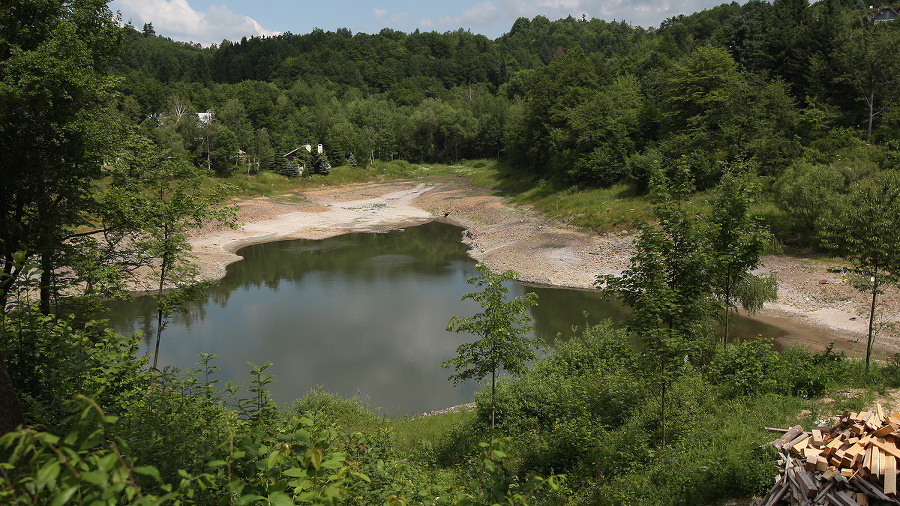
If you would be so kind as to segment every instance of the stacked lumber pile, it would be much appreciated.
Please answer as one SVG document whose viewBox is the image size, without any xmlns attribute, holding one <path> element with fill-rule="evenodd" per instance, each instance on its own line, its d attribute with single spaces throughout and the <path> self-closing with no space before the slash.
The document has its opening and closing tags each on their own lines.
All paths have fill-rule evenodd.
<svg viewBox="0 0 900 506">
<path fill-rule="evenodd" d="M 842 506 L 890 504 L 900 505 L 897 499 L 897 477 L 900 454 L 900 411 L 887 416 L 878 403 L 873 410 L 857 413 L 845 412 L 832 426 L 817 426 L 806 432 L 799 425 L 787 430 L 782 437 L 772 442 L 782 455 L 780 474 L 775 485 L 758 504 L 762 506 L 789 505 L 838 505 Z"/>
</svg>

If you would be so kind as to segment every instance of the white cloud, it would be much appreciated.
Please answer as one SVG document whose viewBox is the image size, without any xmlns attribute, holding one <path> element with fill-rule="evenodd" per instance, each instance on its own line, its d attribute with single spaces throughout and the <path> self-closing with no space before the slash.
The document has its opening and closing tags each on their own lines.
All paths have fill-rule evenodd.
<svg viewBox="0 0 900 506">
<path fill-rule="evenodd" d="M 387 9 L 379 8 L 374 8 L 373 11 L 376 20 L 380 20 L 388 13 Z"/>
<path fill-rule="evenodd" d="M 578 8 L 580 4 L 579 0 L 544 0 L 538 3 L 539 6 L 548 8 L 553 9 L 567 9 L 569 10 Z"/>
<path fill-rule="evenodd" d="M 689 14 L 710 8 L 719 3 L 708 0 L 496 0 L 502 15 L 514 20 L 519 17 L 532 18 L 537 15 L 542 15 L 552 20 L 564 18 L 570 15 L 579 19 L 585 13 L 589 19 L 596 18 L 608 20 L 624 20 L 632 24 L 647 27 L 657 27 L 664 19 L 680 13 Z"/>
<path fill-rule="evenodd" d="M 199 12 L 192 8 L 187 0 L 116 0 L 112 7 L 121 11 L 124 20 L 130 20 L 139 29 L 145 23 L 152 23 L 157 33 L 176 40 L 196 42 L 205 45 L 221 42 L 223 39 L 238 40 L 246 36 L 266 36 L 279 34 L 265 29 L 256 21 L 250 17 L 234 13 L 225 6 L 210 6 L 206 12 Z"/>
<path fill-rule="evenodd" d="M 464 11 L 461 16 L 443 16 L 439 18 L 436 25 L 446 28 L 452 28 L 483 27 L 493 25 L 502 19 L 502 14 L 492 1 L 488 1 L 476 5 L 473 7 Z"/>
</svg>

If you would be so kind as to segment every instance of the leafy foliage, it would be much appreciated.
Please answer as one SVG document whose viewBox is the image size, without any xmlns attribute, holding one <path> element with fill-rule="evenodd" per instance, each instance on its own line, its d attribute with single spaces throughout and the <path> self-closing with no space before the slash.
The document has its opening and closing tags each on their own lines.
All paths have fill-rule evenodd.
<svg viewBox="0 0 900 506">
<path fill-rule="evenodd" d="M 492 429 L 494 426 L 493 395 L 498 374 L 502 369 L 516 376 L 526 370 L 528 362 L 536 358 L 535 350 L 544 344 L 542 338 L 526 336 L 531 329 L 529 325 L 531 318 L 527 311 L 529 307 L 536 304 L 536 294 L 530 293 L 506 301 L 506 295 L 509 290 L 503 283 L 515 278 L 516 272 L 508 271 L 498 275 L 493 273 L 483 264 L 477 264 L 480 276 L 466 280 L 468 284 L 473 284 L 483 290 L 465 294 L 461 300 L 470 299 L 480 304 L 483 311 L 471 317 L 453 317 L 447 326 L 447 331 L 467 332 L 479 337 L 475 342 L 462 344 L 457 349 L 457 356 L 444 362 L 441 367 L 453 367 L 457 372 L 449 377 L 456 385 L 470 379 L 481 380 L 490 375 L 492 396 Z"/>
<path fill-rule="evenodd" d="M 870 179 L 861 181 L 855 185 L 841 207 L 841 212 L 825 229 L 825 241 L 828 246 L 851 263 L 847 270 L 852 276 L 854 285 L 857 289 L 871 293 L 866 362 L 868 368 L 874 337 L 876 300 L 884 285 L 897 284 L 900 274 L 900 239 L 894 231 L 900 217 L 900 177 L 895 171 L 885 171 Z"/>
</svg>

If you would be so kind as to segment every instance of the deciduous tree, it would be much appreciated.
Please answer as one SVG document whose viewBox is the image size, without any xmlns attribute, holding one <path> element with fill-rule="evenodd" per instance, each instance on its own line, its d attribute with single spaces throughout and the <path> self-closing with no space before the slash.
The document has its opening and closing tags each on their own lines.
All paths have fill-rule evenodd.
<svg viewBox="0 0 900 506">
<path fill-rule="evenodd" d="M 467 279 L 468 283 L 478 287 L 482 290 L 465 294 L 461 300 L 470 299 L 480 304 L 483 310 L 472 317 L 452 317 L 446 330 L 456 332 L 467 332 L 480 337 L 476 341 L 460 345 L 457 349 L 457 356 L 444 362 L 441 367 L 448 368 L 452 367 L 457 371 L 449 377 L 456 385 L 470 379 L 481 380 L 490 375 L 491 379 L 491 427 L 492 433 L 495 425 L 495 390 L 497 377 L 502 369 L 516 376 L 525 371 L 527 363 L 536 358 L 536 349 L 545 344 L 540 337 L 529 337 L 531 317 L 528 313 L 528 308 L 537 304 L 537 296 L 533 292 L 507 301 L 508 288 L 502 284 L 518 276 L 514 271 L 508 270 L 501 274 L 492 273 L 484 264 L 477 264 L 480 276 Z"/>
<path fill-rule="evenodd" d="M 844 65 L 842 76 L 837 80 L 849 84 L 856 92 L 858 97 L 865 103 L 867 120 L 866 142 L 871 143 L 875 117 L 892 106 L 900 90 L 900 57 L 895 50 L 900 42 L 900 30 L 890 22 L 874 25 L 867 19 L 857 28 L 844 31 L 838 51 L 839 59 Z"/>
<path fill-rule="evenodd" d="M 774 300 L 777 294 L 774 277 L 761 277 L 750 273 L 761 264 L 761 256 L 771 235 L 752 214 L 751 206 L 759 189 L 744 176 L 727 172 L 720 183 L 712 203 L 712 212 L 710 217 L 709 250 L 711 261 L 711 274 L 714 291 L 723 305 L 725 325 L 723 340 L 723 349 L 727 347 L 731 310 L 739 301 L 746 310 L 757 311 L 766 300 Z"/>
<path fill-rule="evenodd" d="M 900 195 L 900 176 L 894 171 L 886 171 L 871 178 L 856 183 L 841 207 L 841 211 L 824 228 L 824 244 L 852 264 L 844 270 L 850 274 L 855 288 L 871 293 L 866 353 L 866 368 L 868 372 L 873 343 L 875 338 L 875 325 L 877 296 L 882 294 L 884 286 L 898 283 L 900 279 Z"/>
<path fill-rule="evenodd" d="M 642 371 L 649 381 L 657 384 L 660 401 L 660 424 L 664 446 L 666 442 L 666 403 L 668 387 L 677 377 L 684 364 L 706 361 L 711 350 L 710 342 L 712 313 L 709 258 L 707 254 L 702 221 L 698 215 L 688 211 L 668 195 L 660 195 L 662 202 L 654 209 L 658 222 L 654 224 L 639 223 L 640 234 L 635 245 L 636 250 L 629 267 L 619 276 L 606 275 L 598 277 L 595 285 L 609 294 L 617 297 L 634 311 L 627 326 L 641 342 Z"/>
<path fill-rule="evenodd" d="M 60 248 L 78 226 L 90 223 L 94 200 L 93 183 L 102 176 L 102 164 L 115 142 L 115 116 L 108 106 L 112 103 L 114 81 L 106 73 L 107 64 L 117 50 L 121 37 L 116 19 L 102 0 L 61 1 L 57 0 L 10 0 L 0 10 L 0 132 L 4 145 L 0 153 L 0 265 L 6 275 L 0 282 L 0 310 L 4 308 L 10 290 L 20 279 L 12 255 L 23 251 L 30 257 L 40 259 L 42 269 L 41 308 L 45 313 L 51 310 L 52 277 L 60 265 Z"/>
<path fill-rule="evenodd" d="M 185 304 L 201 295 L 203 286 L 197 279 L 197 267 L 192 262 L 191 248 L 187 234 L 189 228 L 202 226 L 214 220 L 233 227 L 237 223 L 232 209 L 215 206 L 221 199 L 216 193 L 205 190 L 202 185 L 202 170 L 183 160 L 171 157 L 152 148 L 142 139 L 135 139 L 129 150 L 122 150 L 115 176 L 111 183 L 109 192 L 117 195 L 121 212 L 129 214 L 128 220 L 132 225 L 132 250 L 138 259 L 152 268 L 157 318 L 153 370 L 156 370 L 161 336 L 172 315 L 185 309 Z"/>
</svg>

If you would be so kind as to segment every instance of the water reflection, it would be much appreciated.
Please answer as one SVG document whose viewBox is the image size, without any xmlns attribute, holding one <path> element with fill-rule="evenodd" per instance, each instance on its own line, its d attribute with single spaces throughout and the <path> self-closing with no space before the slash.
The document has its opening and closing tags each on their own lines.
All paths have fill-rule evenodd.
<svg viewBox="0 0 900 506">
<path fill-rule="evenodd" d="M 480 310 L 476 303 L 459 299 L 474 288 L 465 281 L 477 274 L 474 261 L 467 256 L 460 228 L 436 222 L 382 234 L 351 234 L 318 241 L 298 240 L 248 246 L 237 252 L 245 259 L 228 267 L 226 277 L 209 291 L 208 299 L 194 303 L 186 314 L 176 315 L 163 334 L 159 364 L 185 368 L 193 367 L 200 352 L 219 354 L 219 381 L 235 380 L 246 385 L 250 378 L 247 361 L 259 365 L 269 360 L 275 364 L 267 371 L 277 378 L 271 389 L 278 402 L 288 402 L 317 387 L 342 396 L 360 396 L 389 415 L 414 414 L 471 401 L 477 385 L 470 383 L 454 388 L 447 378 L 450 372 L 439 365 L 453 355 L 457 346 L 473 337 L 444 331 L 448 321 L 455 315 L 469 316 Z M 619 321 L 628 316 L 623 306 L 606 301 L 596 292 L 509 284 L 512 297 L 535 291 L 540 303 L 533 310 L 535 333 L 550 343 L 558 335 L 571 337 L 573 325 L 581 328 L 609 317 Z M 143 296 L 132 301 L 111 303 L 109 319 L 119 333 L 143 332 L 148 338 L 154 334 L 153 299 Z"/>
</svg>

